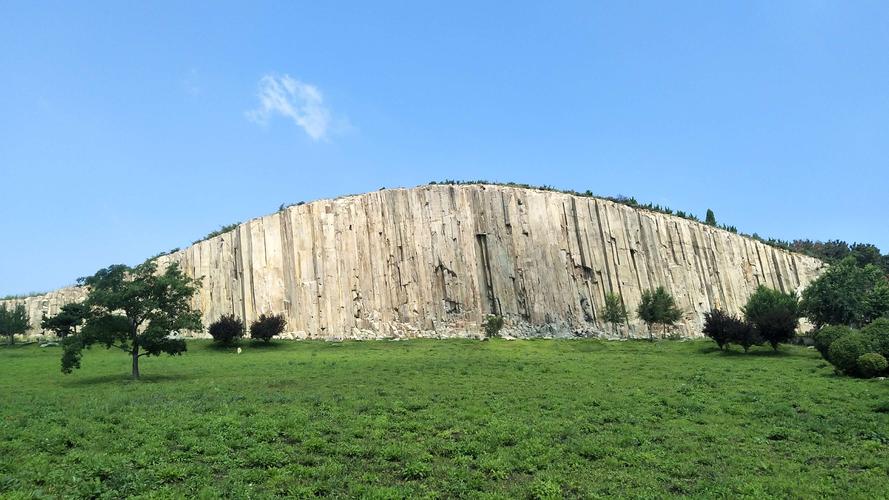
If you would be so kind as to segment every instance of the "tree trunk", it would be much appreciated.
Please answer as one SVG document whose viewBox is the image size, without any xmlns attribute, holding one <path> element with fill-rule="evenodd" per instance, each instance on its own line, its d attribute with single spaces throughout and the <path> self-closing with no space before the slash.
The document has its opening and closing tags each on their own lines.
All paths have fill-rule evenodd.
<svg viewBox="0 0 889 500">
<path fill-rule="evenodd" d="M 132 354 L 132 379 L 139 379 L 139 368 L 138 364 L 139 358 L 138 346 L 134 346 Z"/>
<path fill-rule="evenodd" d="M 9 334 L 9 345 L 14 345 L 14 334 Z"/>
<path fill-rule="evenodd" d="M 133 321 L 131 328 L 132 352 L 132 378 L 138 380 L 140 376 L 138 363 L 139 361 L 139 348 L 137 332 L 137 327 Z"/>
</svg>

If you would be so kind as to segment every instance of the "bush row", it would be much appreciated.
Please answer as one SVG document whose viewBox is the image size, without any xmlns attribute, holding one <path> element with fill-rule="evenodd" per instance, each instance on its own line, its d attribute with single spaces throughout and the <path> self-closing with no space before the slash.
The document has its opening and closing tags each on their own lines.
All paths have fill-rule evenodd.
<svg viewBox="0 0 889 500">
<path fill-rule="evenodd" d="M 848 375 L 866 378 L 889 375 L 889 322 L 889 318 L 880 318 L 857 330 L 849 327 L 832 325 L 820 328 L 814 335 L 815 346 L 824 358 L 829 362 L 839 371 Z"/>
<path fill-rule="evenodd" d="M 242 320 L 233 315 L 225 315 L 210 325 L 209 332 L 215 342 L 224 345 L 233 345 L 245 335 L 245 325 Z M 272 315 L 262 314 L 260 317 L 252 322 L 249 329 L 250 337 L 255 340 L 260 340 L 264 342 L 269 342 L 274 336 L 279 335 L 283 332 L 286 325 L 286 321 L 282 315 Z"/>
<path fill-rule="evenodd" d="M 751 346 L 767 343 L 775 350 L 782 343 L 787 343 L 793 339 L 801 314 L 798 297 L 793 293 L 784 293 L 780 291 L 760 286 L 749 299 L 743 308 L 744 318 L 738 318 L 719 309 L 715 309 L 705 314 L 704 334 L 716 342 L 721 350 L 727 349 L 730 344 L 740 345 L 746 353 Z"/>
</svg>

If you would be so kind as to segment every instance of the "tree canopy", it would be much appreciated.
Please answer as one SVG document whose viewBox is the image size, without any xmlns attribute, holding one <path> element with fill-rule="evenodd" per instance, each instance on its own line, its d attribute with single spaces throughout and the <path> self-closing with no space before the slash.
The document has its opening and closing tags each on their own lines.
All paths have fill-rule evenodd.
<svg viewBox="0 0 889 500">
<path fill-rule="evenodd" d="M 166 353 L 171 355 L 180 354 L 186 350 L 185 342 L 170 335 L 181 331 L 202 329 L 200 313 L 190 307 L 190 300 L 199 287 L 199 282 L 183 274 L 176 263 L 171 264 L 160 274 L 154 261 L 148 261 L 134 268 L 123 265 L 114 265 L 98 271 L 95 275 L 79 279 L 81 285 L 88 287 L 88 296 L 85 303 L 90 309 L 89 317 L 79 333 L 68 336 L 63 343 L 62 371 L 66 374 L 79 367 L 83 348 L 95 344 L 121 349 L 132 357 L 132 378 L 139 378 L 139 357 Z"/>
<path fill-rule="evenodd" d="M 795 293 L 786 293 L 760 285 L 743 308 L 745 317 L 756 329 L 757 334 L 771 345 L 773 349 L 777 349 L 778 345 L 789 341 L 793 338 L 800 319 L 799 306 L 799 300 Z"/>
<path fill-rule="evenodd" d="M 606 322 L 612 324 L 613 329 L 616 329 L 618 325 L 627 321 L 628 315 L 623 302 L 621 296 L 612 292 L 610 292 L 605 295 L 604 309 L 602 315 L 602 319 Z"/>
<path fill-rule="evenodd" d="M 30 318 L 23 304 L 18 304 L 12 309 L 7 308 L 6 304 L 0 304 L 0 335 L 7 336 L 9 344 L 14 344 L 16 334 L 23 334 L 30 328 Z"/>
<path fill-rule="evenodd" d="M 889 315 L 889 281 L 881 268 L 874 264 L 858 265 L 859 260 L 854 256 L 849 256 L 830 267 L 803 291 L 801 307 L 805 315 L 818 327 L 830 324 L 857 327 L 867 324 L 880 317 Z"/>
<path fill-rule="evenodd" d="M 713 226 L 717 226 L 717 221 L 714 213 L 712 209 L 707 209 L 705 217 L 705 223 L 708 225 Z"/>
<path fill-rule="evenodd" d="M 637 309 L 637 315 L 648 325 L 650 336 L 651 334 L 652 325 L 657 324 L 663 325 L 665 333 L 667 326 L 674 324 L 682 318 L 682 312 L 676 305 L 674 297 L 662 286 L 658 286 L 655 290 L 647 290 L 642 293 L 641 301 Z"/>
<path fill-rule="evenodd" d="M 77 333 L 77 328 L 81 326 L 90 313 L 90 307 L 82 303 L 70 303 L 62 306 L 59 312 L 53 316 L 44 316 L 41 322 L 41 329 L 48 330 L 54 332 L 59 338 L 64 338 L 71 334 Z"/>
</svg>

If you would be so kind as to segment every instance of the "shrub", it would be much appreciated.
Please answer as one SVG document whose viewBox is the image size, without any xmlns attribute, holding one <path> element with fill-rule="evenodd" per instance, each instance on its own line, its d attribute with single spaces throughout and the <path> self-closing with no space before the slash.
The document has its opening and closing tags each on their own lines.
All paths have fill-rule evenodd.
<svg viewBox="0 0 889 500">
<path fill-rule="evenodd" d="M 798 297 L 793 293 L 785 293 L 760 285 L 748 301 L 744 308 L 744 313 L 747 320 L 755 326 L 760 336 L 771 345 L 773 349 L 777 349 L 778 345 L 790 341 L 795 333 L 800 315 Z"/>
<path fill-rule="evenodd" d="M 678 307 L 673 296 L 662 286 L 658 286 L 656 289 L 643 291 L 640 304 L 637 308 L 637 315 L 648 325 L 650 337 L 653 341 L 652 330 L 653 324 L 659 324 L 663 325 L 665 335 L 667 326 L 672 326 L 682 318 L 682 312 Z"/>
<path fill-rule="evenodd" d="M 847 334 L 854 331 L 850 328 L 845 326 L 838 325 L 834 326 L 826 326 L 819 329 L 814 335 L 814 343 L 815 347 L 821 354 L 823 358 L 829 360 L 828 351 L 830 346 L 834 341 Z"/>
<path fill-rule="evenodd" d="M 871 344 L 866 336 L 859 332 L 854 331 L 841 337 L 833 342 L 830 346 L 828 352 L 828 359 L 836 368 L 845 373 L 851 375 L 855 375 L 858 373 L 857 366 L 858 358 L 862 355 L 873 351 Z"/>
<path fill-rule="evenodd" d="M 715 309 L 705 314 L 705 324 L 703 332 L 717 343 L 722 350 L 732 343 L 739 344 L 747 353 L 752 345 L 760 345 L 763 341 L 756 329 L 751 323 L 719 310 Z"/>
<path fill-rule="evenodd" d="M 741 321 L 737 318 L 719 309 L 714 309 L 705 314 L 705 320 L 703 332 L 706 336 L 716 342 L 721 351 L 732 341 L 732 334 L 736 323 Z"/>
<path fill-rule="evenodd" d="M 617 325 L 624 323 L 628 320 L 628 314 L 626 310 L 621 296 L 612 292 L 605 294 L 604 307 L 602 318 L 605 322 L 612 324 L 612 329 L 616 334 Z"/>
<path fill-rule="evenodd" d="M 243 337 L 245 328 L 243 321 L 232 315 L 224 315 L 210 325 L 209 332 L 215 342 L 224 345 L 230 345 Z"/>
<path fill-rule="evenodd" d="M 861 329 L 862 334 L 869 338 L 873 345 L 874 351 L 880 354 L 885 358 L 889 359 L 889 318 L 885 317 L 876 320 Z"/>
<path fill-rule="evenodd" d="M 744 353 L 748 352 L 750 347 L 756 345 L 761 345 L 763 340 L 755 326 L 749 322 L 745 321 L 737 320 L 732 326 L 729 334 L 730 342 L 740 345 L 744 349 Z"/>
<path fill-rule="evenodd" d="M 857 366 L 858 372 L 862 377 L 869 378 L 877 376 L 883 372 L 889 367 L 889 363 L 885 357 L 879 353 L 871 352 L 859 356 L 857 360 Z"/>
<path fill-rule="evenodd" d="M 256 340 L 261 340 L 268 343 L 274 336 L 279 335 L 283 332 L 286 325 L 286 321 L 282 315 L 270 315 L 262 314 L 259 318 L 252 323 L 250 327 L 250 337 Z"/>
<path fill-rule="evenodd" d="M 489 338 L 497 336 L 499 332 L 502 328 L 504 324 L 503 317 L 498 315 L 489 315 L 485 320 L 482 325 L 485 332 L 486 337 Z"/>
</svg>

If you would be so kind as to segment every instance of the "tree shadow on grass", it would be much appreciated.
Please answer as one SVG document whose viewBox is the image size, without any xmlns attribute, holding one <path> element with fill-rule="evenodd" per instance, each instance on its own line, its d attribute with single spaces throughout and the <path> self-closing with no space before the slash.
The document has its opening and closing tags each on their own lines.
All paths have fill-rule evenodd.
<svg viewBox="0 0 889 500">
<path fill-rule="evenodd" d="M 283 342 L 278 342 L 272 341 L 268 342 L 257 340 L 252 340 L 248 345 L 248 347 L 256 349 L 275 349 L 279 348 L 283 346 Z"/>
<path fill-rule="evenodd" d="M 748 352 L 745 353 L 742 348 L 733 345 L 725 350 L 720 350 L 715 344 L 708 346 L 699 348 L 697 353 L 704 354 L 709 354 L 718 353 L 726 357 L 743 357 L 747 356 L 754 357 L 783 357 L 792 356 L 795 354 L 787 350 L 780 349 L 776 351 L 770 348 L 753 348 Z"/>
<path fill-rule="evenodd" d="M 224 344 L 216 342 L 212 342 L 204 347 L 203 348 L 210 351 L 236 353 L 237 349 L 243 346 L 243 344 L 239 342 L 235 342 L 227 344 Z"/>
<path fill-rule="evenodd" d="M 80 377 L 64 380 L 61 385 L 65 387 L 83 387 L 113 383 L 161 383 L 187 380 L 193 377 L 189 374 L 158 374 L 152 373 L 146 374 L 142 374 L 138 380 L 133 379 L 129 374 L 119 373 L 121 374 L 113 374 L 89 377 Z"/>
</svg>

